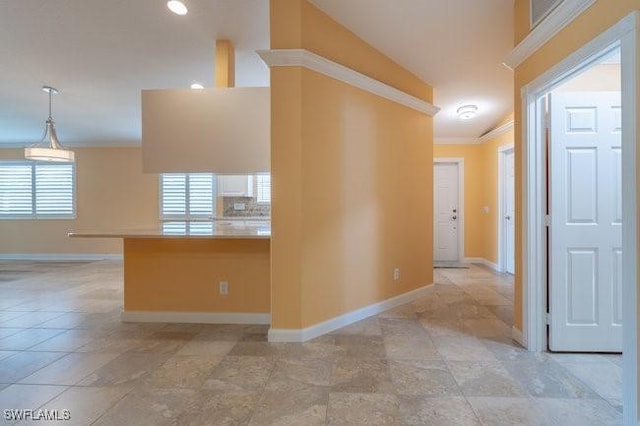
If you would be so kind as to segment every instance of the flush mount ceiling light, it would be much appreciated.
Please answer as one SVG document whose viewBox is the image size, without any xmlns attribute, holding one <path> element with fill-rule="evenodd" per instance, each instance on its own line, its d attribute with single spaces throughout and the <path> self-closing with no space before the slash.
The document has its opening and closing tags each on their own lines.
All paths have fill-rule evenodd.
<svg viewBox="0 0 640 426">
<path fill-rule="evenodd" d="M 194 83 L 189 87 L 192 89 L 198 90 L 200 89 L 204 89 L 204 86 L 202 84 L 198 83 Z"/>
<path fill-rule="evenodd" d="M 187 14 L 188 10 L 186 4 L 186 0 L 170 0 L 168 1 L 167 2 L 167 7 L 174 13 L 182 16 Z"/>
<path fill-rule="evenodd" d="M 52 95 L 57 94 L 58 90 L 52 87 L 47 86 L 43 86 L 43 91 L 47 92 L 49 96 L 49 115 L 46 121 L 44 135 L 39 142 L 31 146 L 25 148 L 25 158 L 28 159 L 38 161 L 65 162 L 73 162 L 75 158 L 74 151 L 66 150 L 59 141 L 57 137 L 52 116 Z"/>
<path fill-rule="evenodd" d="M 476 116 L 478 108 L 476 105 L 464 105 L 460 107 L 456 110 L 458 117 L 463 120 L 467 120 L 471 119 Z"/>
</svg>

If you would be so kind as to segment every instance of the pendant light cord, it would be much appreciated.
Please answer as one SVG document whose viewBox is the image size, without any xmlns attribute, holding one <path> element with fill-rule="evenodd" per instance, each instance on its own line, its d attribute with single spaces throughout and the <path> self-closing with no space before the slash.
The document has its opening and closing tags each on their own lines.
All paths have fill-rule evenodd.
<svg viewBox="0 0 640 426">
<path fill-rule="evenodd" d="M 48 92 L 49 98 L 49 115 L 48 120 L 51 120 L 52 122 L 52 92 L 51 88 Z"/>
</svg>

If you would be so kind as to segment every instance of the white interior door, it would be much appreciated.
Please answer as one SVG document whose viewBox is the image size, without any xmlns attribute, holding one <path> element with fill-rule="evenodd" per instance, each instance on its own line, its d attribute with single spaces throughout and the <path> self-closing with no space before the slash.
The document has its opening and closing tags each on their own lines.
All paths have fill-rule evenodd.
<svg viewBox="0 0 640 426">
<path fill-rule="evenodd" d="M 458 226 L 460 214 L 458 202 L 459 198 L 459 165 L 456 163 L 434 163 L 434 208 L 435 212 L 434 217 L 435 221 L 434 228 L 434 261 L 459 261 L 459 249 L 458 245 L 459 237 L 459 226 Z"/>
<path fill-rule="evenodd" d="M 620 93 L 602 92 L 555 93 L 551 96 L 550 183 L 551 220 L 549 265 L 550 269 L 550 306 L 551 320 L 549 346 L 552 351 L 605 351 L 620 352 L 622 348 L 622 260 L 621 225 L 622 210 L 621 195 L 621 110 Z"/>
<path fill-rule="evenodd" d="M 505 271 L 511 274 L 515 274 L 515 194 L 514 190 L 515 186 L 514 149 L 503 152 L 503 207 L 502 211 L 503 217 L 502 223 L 503 239 L 503 250 L 502 257 Z"/>
</svg>

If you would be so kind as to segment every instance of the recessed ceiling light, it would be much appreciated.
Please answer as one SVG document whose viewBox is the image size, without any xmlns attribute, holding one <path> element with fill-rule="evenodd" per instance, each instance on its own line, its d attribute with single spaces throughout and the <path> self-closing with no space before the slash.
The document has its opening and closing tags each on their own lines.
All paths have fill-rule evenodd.
<svg viewBox="0 0 640 426">
<path fill-rule="evenodd" d="M 188 10 L 184 1 L 179 0 L 169 0 L 167 3 L 167 7 L 174 13 L 178 15 L 186 15 L 188 11 Z"/>
<path fill-rule="evenodd" d="M 204 86 L 202 84 L 198 83 L 195 83 L 191 84 L 190 88 L 193 89 L 204 89 Z"/>
<path fill-rule="evenodd" d="M 474 118 L 476 116 L 478 108 L 476 105 L 464 105 L 460 107 L 459 107 L 456 112 L 457 112 L 459 118 L 463 120 L 466 120 Z"/>
</svg>

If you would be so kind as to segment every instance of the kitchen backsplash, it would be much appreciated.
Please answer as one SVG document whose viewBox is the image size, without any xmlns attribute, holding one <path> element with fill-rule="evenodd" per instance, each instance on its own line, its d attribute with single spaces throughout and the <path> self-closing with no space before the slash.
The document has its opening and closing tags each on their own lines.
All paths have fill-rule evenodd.
<svg viewBox="0 0 640 426">
<path fill-rule="evenodd" d="M 269 217 L 271 212 L 270 203 L 258 203 L 256 197 L 233 197 L 223 196 L 223 216 L 228 217 Z M 239 208 L 244 206 L 244 209 Z"/>
</svg>

